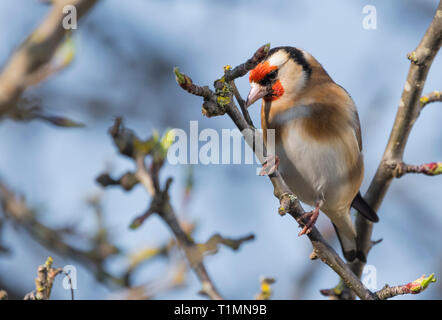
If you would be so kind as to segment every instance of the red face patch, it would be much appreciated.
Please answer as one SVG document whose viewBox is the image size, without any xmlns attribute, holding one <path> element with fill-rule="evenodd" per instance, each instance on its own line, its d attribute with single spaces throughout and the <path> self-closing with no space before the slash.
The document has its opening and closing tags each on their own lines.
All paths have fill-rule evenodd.
<svg viewBox="0 0 442 320">
<path fill-rule="evenodd" d="M 280 81 L 278 80 L 273 84 L 272 89 L 272 93 L 264 98 L 265 101 L 272 101 L 276 100 L 284 94 L 284 89 Z"/>
<path fill-rule="evenodd" d="M 278 68 L 275 66 L 271 66 L 268 61 L 264 61 L 266 62 L 259 63 L 254 69 L 250 71 L 249 80 L 251 82 L 259 83 L 268 73 Z"/>
</svg>

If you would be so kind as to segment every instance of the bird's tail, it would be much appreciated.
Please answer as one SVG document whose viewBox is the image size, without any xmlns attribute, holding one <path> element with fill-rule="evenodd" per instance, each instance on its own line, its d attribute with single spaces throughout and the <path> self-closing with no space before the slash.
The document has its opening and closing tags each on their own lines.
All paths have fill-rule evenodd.
<svg viewBox="0 0 442 320">
<path fill-rule="evenodd" d="M 376 213 L 364 199 L 361 195 L 359 191 L 353 201 L 351 205 L 354 208 L 368 220 L 372 222 L 378 222 L 379 218 Z"/>
<path fill-rule="evenodd" d="M 356 239 L 356 235 L 353 230 L 352 234 L 345 229 L 349 226 L 338 226 L 333 224 L 341 246 L 345 259 L 350 262 L 354 261 L 357 257 L 361 262 L 366 262 L 366 258 L 364 253 L 358 247 Z M 352 225 L 351 228 L 354 230 Z"/>
</svg>

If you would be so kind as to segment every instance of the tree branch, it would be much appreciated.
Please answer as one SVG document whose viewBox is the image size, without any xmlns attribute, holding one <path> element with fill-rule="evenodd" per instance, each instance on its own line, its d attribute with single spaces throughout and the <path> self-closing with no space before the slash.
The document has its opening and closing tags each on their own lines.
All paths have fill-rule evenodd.
<svg viewBox="0 0 442 320">
<path fill-rule="evenodd" d="M 215 93 L 206 86 L 202 87 L 194 84 L 189 76 L 181 73 L 175 67 L 176 80 L 181 87 L 188 92 L 195 95 L 204 97 L 203 114 L 210 116 L 220 115 L 227 113 L 238 128 L 242 133 L 247 143 L 254 151 L 256 155 L 263 164 L 264 160 L 265 148 L 261 133 L 249 125 L 234 103 L 233 98 L 232 86 L 229 83 L 239 77 L 244 75 L 266 57 L 268 50 L 263 54 L 263 48 L 268 48 L 268 44 L 258 49 L 251 59 L 230 71 L 230 68 L 225 68 L 225 76 L 214 82 Z M 324 239 L 317 229 L 315 227 L 308 235 L 317 256 L 337 273 L 352 290 L 362 299 L 377 299 L 377 296 L 367 289 L 328 243 Z M 282 215 L 288 213 L 303 225 L 304 225 L 300 218 L 305 213 L 298 200 L 288 187 L 277 169 L 274 174 L 269 177 L 274 187 L 274 194 L 280 202 L 280 206 L 278 212 Z"/>
<path fill-rule="evenodd" d="M 98 0 L 58 0 L 53 2 L 53 7 L 49 14 L 35 30 L 26 39 L 12 56 L 9 61 L 4 67 L 0 75 L 0 115 L 8 112 L 13 109 L 18 101 L 20 96 L 27 86 L 35 82 L 35 77 L 41 70 L 51 59 L 65 36 L 69 30 L 63 28 L 62 23 L 65 16 L 62 9 L 67 5 L 74 5 L 77 11 L 77 16 L 79 20 Z"/>
<path fill-rule="evenodd" d="M 365 196 L 366 200 L 375 211 L 378 211 L 393 178 L 393 170 L 390 165 L 392 163 L 401 163 L 406 144 L 413 125 L 417 119 L 421 109 L 420 99 L 425 82 L 432 63 L 440 48 L 442 41 L 442 1 L 440 1 L 436 12 L 430 25 L 417 48 L 409 56 L 411 63 L 394 124 L 382 159 Z M 367 256 L 371 246 L 371 239 L 373 224 L 359 214 L 357 214 L 356 221 L 356 226 L 359 246 Z M 365 263 L 358 261 L 350 264 L 351 268 L 359 278 L 361 277 L 363 268 Z"/>
<path fill-rule="evenodd" d="M 134 159 L 136 166 L 135 176 L 152 198 L 150 206 L 144 215 L 135 219 L 131 225 L 133 229 L 137 227 L 149 216 L 153 213 L 157 213 L 168 226 L 173 233 L 179 245 L 183 249 L 190 266 L 194 271 L 202 284 L 202 288 L 201 293 L 207 295 L 212 299 L 219 300 L 223 298 L 215 287 L 207 272 L 203 262 L 203 255 L 195 243 L 183 229 L 178 221 L 177 216 L 170 202 L 169 193 L 169 188 L 172 182 L 172 178 L 168 178 L 163 189 L 160 185 L 159 180 L 159 170 L 163 165 L 169 143 L 171 143 L 167 133 L 161 142 L 156 136 L 143 142 L 130 130 L 123 126 L 121 118 L 117 118 L 114 125 L 109 130 L 121 154 L 128 156 Z M 145 163 L 145 158 L 148 154 L 152 156 L 152 161 L 148 169 Z"/>
<path fill-rule="evenodd" d="M 105 259 L 118 253 L 120 249 L 113 245 L 104 234 L 102 229 L 98 230 L 94 240 L 92 238 L 92 246 L 90 249 L 82 250 L 72 246 L 64 240 L 64 236 L 67 232 L 72 236 L 72 231 L 67 228 L 61 230 L 50 228 L 43 224 L 37 219 L 35 211 L 28 206 L 23 197 L 18 197 L 5 185 L 0 182 L 0 206 L 6 219 L 11 220 L 14 225 L 21 226 L 32 238 L 45 247 L 63 256 L 66 256 L 77 261 L 93 271 L 99 281 L 119 285 L 123 285 L 123 279 L 115 277 L 105 271 Z"/>
</svg>

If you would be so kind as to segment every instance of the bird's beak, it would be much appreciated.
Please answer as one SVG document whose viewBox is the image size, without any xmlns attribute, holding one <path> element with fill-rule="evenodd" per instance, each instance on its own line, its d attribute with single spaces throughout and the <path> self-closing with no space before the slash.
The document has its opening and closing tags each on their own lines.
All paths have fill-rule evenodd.
<svg viewBox="0 0 442 320">
<path fill-rule="evenodd" d="M 254 82 L 251 83 L 251 88 L 247 98 L 246 105 L 247 108 L 251 105 L 256 101 L 262 98 L 266 95 L 267 95 L 268 91 L 266 87 Z"/>
</svg>

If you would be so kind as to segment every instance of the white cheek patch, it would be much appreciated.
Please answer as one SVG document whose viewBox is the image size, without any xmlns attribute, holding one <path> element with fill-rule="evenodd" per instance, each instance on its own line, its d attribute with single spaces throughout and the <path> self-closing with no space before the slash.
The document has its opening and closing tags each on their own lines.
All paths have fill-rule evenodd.
<svg viewBox="0 0 442 320">
<path fill-rule="evenodd" d="M 283 66 L 285 67 L 280 68 L 279 74 L 279 78 L 284 88 L 284 94 L 287 94 L 287 97 L 294 97 L 298 93 L 305 87 L 307 80 L 307 75 L 303 70 L 301 66 L 290 60 Z"/>
<path fill-rule="evenodd" d="M 270 65 L 273 66 L 281 67 L 283 64 L 287 62 L 288 58 L 288 54 L 284 51 L 281 50 L 276 52 L 268 59 Z"/>
</svg>

